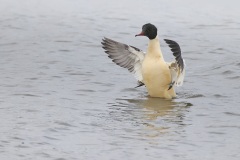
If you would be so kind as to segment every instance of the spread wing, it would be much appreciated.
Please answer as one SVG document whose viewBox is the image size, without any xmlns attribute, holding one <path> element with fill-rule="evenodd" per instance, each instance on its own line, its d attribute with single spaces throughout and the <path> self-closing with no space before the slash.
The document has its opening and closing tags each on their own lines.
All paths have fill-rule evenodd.
<svg viewBox="0 0 240 160">
<path fill-rule="evenodd" d="M 133 73 L 139 84 L 141 84 L 143 80 L 141 68 L 142 68 L 142 63 L 145 55 L 144 52 L 137 48 L 132 46 L 128 45 L 112 40 L 108 38 L 104 38 L 102 41 L 102 46 L 105 51 L 108 55 L 108 57 L 112 59 L 113 62 L 120 66 L 129 70 L 129 72 Z"/>
<path fill-rule="evenodd" d="M 185 74 L 185 65 L 183 57 L 182 59 L 181 51 L 180 47 L 178 43 L 172 40 L 164 39 L 167 44 L 168 44 L 171 49 L 172 52 L 175 57 L 175 62 L 170 63 L 169 66 L 172 77 L 172 81 L 169 87 L 169 89 L 171 89 L 173 85 L 180 86 L 182 86 Z"/>
</svg>

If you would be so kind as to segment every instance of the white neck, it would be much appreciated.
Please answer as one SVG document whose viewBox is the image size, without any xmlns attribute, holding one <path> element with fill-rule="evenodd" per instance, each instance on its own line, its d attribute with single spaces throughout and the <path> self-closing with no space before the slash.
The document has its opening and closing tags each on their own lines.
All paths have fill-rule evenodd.
<svg viewBox="0 0 240 160">
<path fill-rule="evenodd" d="M 153 56 L 158 57 L 163 59 L 163 56 L 161 51 L 160 44 L 158 36 L 155 37 L 157 38 L 150 40 L 149 39 L 148 48 L 147 54 Z"/>
</svg>

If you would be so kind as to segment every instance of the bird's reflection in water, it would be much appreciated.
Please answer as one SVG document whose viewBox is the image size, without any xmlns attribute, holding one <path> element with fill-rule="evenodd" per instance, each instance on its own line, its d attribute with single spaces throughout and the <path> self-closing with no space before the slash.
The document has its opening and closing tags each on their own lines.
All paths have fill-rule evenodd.
<svg viewBox="0 0 240 160">
<path fill-rule="evenodd" d="M 147 109 L 147 111 L 146 113 L 148 118 L 153 120 L 160 116 L 164 116 L 168 114 L 169 114 L 169 112 L 176 107 L 177 103 L 172 101 L 173 100 L 168 100 L 157 98 L 152 98 L 148 97 L 147 99 L 141 100 L 128 100 L 129 103 L 138 104 L 138 106 L 143 108 Z"/>
<path fill-rule="evenodd" d="M 124 99 L 130 104 L 135 105 L 146 110 L 145 112 L 146 116 L 149 120 L 155 120 L 159 117 L 169 116 L 173 116 L 174 115 L 178 117 L 182 115 L 180 114 L 179 116 L 179 111 L 188 107 L 192 105 L 191 104 L 183 102 L 177 102 L 173 100 L 164 99 L 158 98 L 147 97 L 147 99 Z"/>
<path fill-rule="evenodd" d="M 141 123 L 145 126 L 146 130 L 145 129 L 143 134 L 144 134 L 149 137 L 154 137 L 167 133 L 171 130 L 175 132 L 177 130 L 184 127 L 186 125 L 183 120 L 184 120 L 185 113 L 187 112 L 187 108 L 188 108 L 192 105 L 189 103 L 182 102 L 178 102 L 175 100 L 170 100 L 158 98 L 154 98 L 148 97 L 147 98 L 141 99 L 118 99 L 122 105 L 124 100 L 125 102 L 125 106 L 129 106 L 130 108 L 134 108 L 135 111 L 138 110 L 138 113 L 134 114 L 135 116 L 140 118 L 141 116 Z M 141 111 L 140 113 L 139 111 L 140 109 Z"/>
</svg>

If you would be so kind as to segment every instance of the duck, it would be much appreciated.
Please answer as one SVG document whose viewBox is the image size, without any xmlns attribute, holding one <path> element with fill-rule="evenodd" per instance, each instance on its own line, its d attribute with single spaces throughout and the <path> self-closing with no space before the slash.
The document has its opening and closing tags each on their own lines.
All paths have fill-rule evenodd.
<svg viewBox="0 0 240 160">
<path fill-rule="evenodd" d="M 110 59 L 116 64 L 121 67 L 128 69 L 129 72 L 133 74 L 137 81 L 137 87 L 145 86 L 150 97 L 156 97 L 161 98 L 172 99 L 176 97 L 175 87 L 178 87 L 183 85 L 185 74 L 185 62 L 182 56 L 181 50 L 179 44 L 172 40 L 168 39 L 164 39 L 164 40 L 170 48 L 175 58 L 172 62 L 165 62 L 161 49 L 158 35 L 156 26 L 150 23 L 142 25 L 142 31 L 134 37 L 143 36 L 149 38 L 148 44 L 147 51 L 145 52 L 133 46 L 129 45 L 104 37 L 101 43 L 103 48 L 107 54 Z"/>
</svg>

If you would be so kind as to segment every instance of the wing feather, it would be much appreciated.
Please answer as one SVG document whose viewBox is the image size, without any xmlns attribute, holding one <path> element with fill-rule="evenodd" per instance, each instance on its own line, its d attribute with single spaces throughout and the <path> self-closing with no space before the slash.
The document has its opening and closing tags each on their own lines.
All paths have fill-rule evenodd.
<svg viewBox="0 0 240 160">
<path fill-rule="evenodd" d="M 169 66 L 171 75 L 172 77 L 172 82 L 169 87 L 170 88 L 174 85 L 178 86 L 182 86 L 185 74 L 185 63 L 183 59 L 181 54 L 181 50 L 179 44 L 176 42 L 172 40 L 166 39 L 164 39 L 167 44 L 168 44 L 172 51 L 176 61 L 171 63 Z"/>
<path fill-rule="evenodd" d="M 180 47 L 178 43 L 172 40 L 166 39 L 164 39 L 167 44 L 168 44 L 171 49 L 171 51 L 172 51 L 179 68 L 181 69 L 181 73 L 183 71 L 184 67 L 184 63 L 181 55 L 181 51 Z"/>
<path fill-rule="evenodd" d="M 102 47 L 108 55 L 109 58 L 112 59 L 113 62 L 120 66 L 129 70 L 129 72 L 133 73 L 135 77 L 139 82 L 140 84 L 143 81 L 141 69 L 143 60 L 145 56 L 144 52 L 137 48 L 123 43 L 118 42 L 108 38 L 104 38 L 102 41 Z"/>
</svg>

